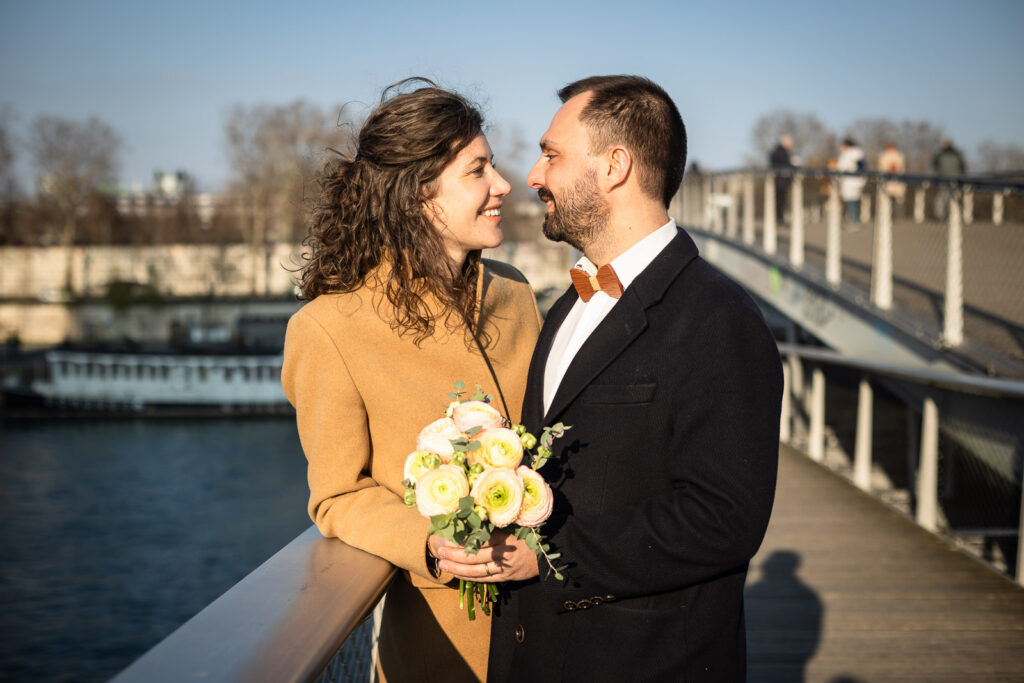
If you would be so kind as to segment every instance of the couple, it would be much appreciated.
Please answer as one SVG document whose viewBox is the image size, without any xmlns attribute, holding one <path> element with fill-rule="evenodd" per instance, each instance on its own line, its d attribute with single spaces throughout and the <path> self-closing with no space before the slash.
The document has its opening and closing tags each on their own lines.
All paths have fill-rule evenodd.
<svg viewBox="0 0 1024 683">
<path fill-rule="evenodd" d="M 684 124 L 668 94 L 649 80 L 628 75 L 586 78 L 558 91 L 562 102 L 540 144 L 542 154 L 527 178 L 547 207 L 543 234 L 582 250 L 574 285 L 552 306 L 542 329 L 532 290 L 518 270 L 480 257 L 481 250 L 501 244 L 500 207 L 510 187 L 494 167 L 479 112 L 458 95 L 432 86 L 386 98 L 361 127 L 355 158 L 341 160 L 325 175 L 308 242 L 313 252 L 302 274 L 304 306 L 289 323 L 282 377 L 309 464 L 310 514 L 323 534 L 385 558 L 403 571 L 388 590 L 379 642 L 378 676 L 389 681 L 740 681 L 745 679 L 745 639 L 742 592 L 748 562 L 761 542 L 772 506 L 777 462 L 781 369 L 774 342 L 751 298 L 700 258 L 693 241 L 666 213 L 683 175 L 686 147 Z M 481 384 L 503 413 L 535 434 L 555 422 L 573 425 L 542 472 L 555 492 L 554 513 L 542 529 L 566 566 L 564 582 L 544 574 L 533 551 L 514 538 L 497 535 L 475 556 L 428 532 L 428 520 L 402 502 L 403 465 L 421 427 L 438 418 L 454 380 Z M 456 578 L 506 583 L 493 618 L 469 622 L 450 587 Z"/>
</svg>

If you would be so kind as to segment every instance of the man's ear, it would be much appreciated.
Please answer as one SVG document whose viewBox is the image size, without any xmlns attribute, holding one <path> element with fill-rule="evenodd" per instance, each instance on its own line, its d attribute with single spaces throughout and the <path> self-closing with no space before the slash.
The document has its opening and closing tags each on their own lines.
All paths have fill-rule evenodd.
<svg viewBox="0 0 1024 683">
<path fill-rule="evenodd" d="M 600 188 L 607 192 L 623 185 L 630 177 L 633 165 L 631 153 L 623 146 L 613 146 L 606 151 L 602 158 L 603 172 L 598 179 Z"/>
</svg>

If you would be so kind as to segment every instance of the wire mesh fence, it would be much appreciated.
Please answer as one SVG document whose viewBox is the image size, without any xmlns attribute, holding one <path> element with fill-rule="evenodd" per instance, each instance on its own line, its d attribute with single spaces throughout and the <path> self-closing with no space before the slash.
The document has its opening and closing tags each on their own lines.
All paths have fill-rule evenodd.
<svg viewBox="0 0 1024 683">
<path fill-rule="evenodd" d="M 367 618 L 360 626 L 355 629 L 317 679 L 315 683 L 347 683 L 358 682 L 371 683 L 375 680 L 374 671 L 374 651 L 376 647 L 374 625 L 373 618 Z"/>
</svg>

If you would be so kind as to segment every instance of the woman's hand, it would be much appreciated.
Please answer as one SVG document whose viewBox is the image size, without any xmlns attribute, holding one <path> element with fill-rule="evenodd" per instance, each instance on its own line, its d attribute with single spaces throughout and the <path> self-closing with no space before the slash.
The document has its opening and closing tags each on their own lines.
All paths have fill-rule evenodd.
<svg viewBox="0 0 1024 683">
<path fill-rule="evenodd" d="M 496 531 L 476 554 L 466 554 L 463 548 L 446 539 L 436 536 L 431 536 L 428 542 L 432 551 L 440 560 L 441 571 L 450 573 L 461 579 L 478 582 L 520 581 L 539 576 L 539 568 L 536 554 L 522 541 L 502 531 Z"/>
</svg>

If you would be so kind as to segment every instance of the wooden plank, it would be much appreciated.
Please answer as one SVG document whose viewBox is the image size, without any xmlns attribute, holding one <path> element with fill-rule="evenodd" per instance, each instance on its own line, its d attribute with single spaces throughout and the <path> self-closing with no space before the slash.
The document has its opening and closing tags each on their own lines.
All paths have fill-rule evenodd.
<svg viewBox="0 0 1024 683">
<path fill-rule="evenodd" d="M 749 681 L 964 681 L 1024 681 L 1024 590 L 874 499 L 803 455 L 784 447 L 780 451 L 780 473 L 774 514 L 763 546 L 751 564 L 746 593 Z"/>
</svg>

